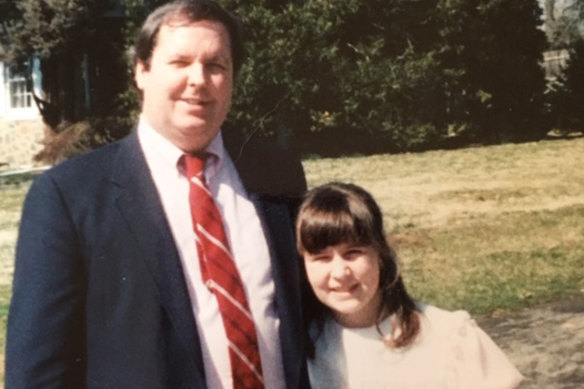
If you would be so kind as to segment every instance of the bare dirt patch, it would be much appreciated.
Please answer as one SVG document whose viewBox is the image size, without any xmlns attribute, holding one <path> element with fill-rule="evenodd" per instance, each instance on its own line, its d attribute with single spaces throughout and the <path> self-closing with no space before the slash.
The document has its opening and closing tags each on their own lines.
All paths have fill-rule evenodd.
<svg viewBox="0 0 584 389">
<path fill-rule="evenodd" d="M 580 389 L 584 387 L 584 293 L 571 299 L 504 314 L 498 317 L 478 319 L 480 325 L 505 351 L 510 358 L 526 378 L 520 389 Z"/>
</svg>

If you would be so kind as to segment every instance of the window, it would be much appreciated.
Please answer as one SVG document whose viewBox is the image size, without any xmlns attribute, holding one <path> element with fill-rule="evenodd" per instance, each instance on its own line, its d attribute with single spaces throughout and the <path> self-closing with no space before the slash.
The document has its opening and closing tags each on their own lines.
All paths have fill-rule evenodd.
<svg viewBox="0 0 584 389">
<path fill-rule="evenodd" d="M 26 79 L 26 68 L 23 66 L 18 66 L 10 65 L 6 67 L 6 80 L 8 95 L 8 109 L 22 109 L 31 108 L 33 103 L 31 88 L 28 87 Z"/>
<path fill-rule="evenodd" d="M 0 114 L 4 116 L 8 119 L 21 120 L 38 118 L 39 114 L 38 109 L 33 98 L 32 87 L 36 91 L 40 89 L 40 65 L 38 60 L 35 59 L 18 64 L 10 64 L 4 63 L 0 68 L 0 89 L 2 92 L 0 98 Z M 32 71 L 32 82 L 27 82 L 27 72 Z"/>
</svg>

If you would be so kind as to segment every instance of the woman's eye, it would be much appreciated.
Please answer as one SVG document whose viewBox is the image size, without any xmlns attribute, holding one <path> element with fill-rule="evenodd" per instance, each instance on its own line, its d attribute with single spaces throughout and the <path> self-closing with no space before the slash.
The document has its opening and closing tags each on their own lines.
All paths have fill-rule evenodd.
<svg viewBox="0 0 584 389">
<path fill-rule="evenodd" d="M 320 262 L 328 260 L 330 257 L 326 255 L 311 255 L 307 257 L 308 260 L 312 262 Z"/>
<path fill-rule="evenodd" d="M 362 254 L 363 254 L 363 250 L 359 248 L 355 248 L 348 250 L 345 254 L 347 257 L 352 258 L 356 257 Z"/>
</svg>

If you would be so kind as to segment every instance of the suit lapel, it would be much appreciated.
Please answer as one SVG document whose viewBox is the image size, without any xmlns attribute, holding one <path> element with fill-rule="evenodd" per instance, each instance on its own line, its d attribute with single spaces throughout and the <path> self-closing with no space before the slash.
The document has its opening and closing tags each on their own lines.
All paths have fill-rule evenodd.
<svg viewBox="0 0 584 389">
<path fill-rule="evenodd" d="M 137 246 L 157 287 L 161 301 L 177 333 L 181 339 L 182 346 L 190 349 L 188 354 L 193 356 L 193 370 L 198 371 L 199 381 L 204 385 L 204 371 L 199 339 L 179 256 L 159 197 L 142 152 L 136 133 L 135 132 L 121 142 L 120 151 L 113 165 L 112 181 L 120 188 L 117 203 L 118 209 L 125 221 Z"/>
<path fill-rule="evenodd" d="M 156 189 L 135 132 L 121 142 L 119 151 L 112 164 L 111 180 L 119 189 L 116 201 L 119 211 L 126 223 L 144 261 L 159 292 L 161 303 L 167 312 L 172 324 L 180 338 L 183 347 L 189 348 L 197 387 L 205 387 L 204 370 L 199 338 L 178 253 Z M 299 375 L 303 363 L 302 342 L 302 328 L 300 298 L 299 262 L 295 251 L 291 217 L 289 211 L 289 200 L 297 196 L 305 183 L 302 175 L 300 182 L 297 172 L 276 176 L 272 175 L 274 166 L 264 152 L 253 147 L 242 148 L 236 143 L 226 143 L 226 147 L 233 159 L 237 170 L 256 207 L 264 229 L 270 252 L 273 276 L 276 290 L 276 304 L 281 322 L 280 335 L 287 385 L 291 388 L 298 387 Z"/>
</svg>

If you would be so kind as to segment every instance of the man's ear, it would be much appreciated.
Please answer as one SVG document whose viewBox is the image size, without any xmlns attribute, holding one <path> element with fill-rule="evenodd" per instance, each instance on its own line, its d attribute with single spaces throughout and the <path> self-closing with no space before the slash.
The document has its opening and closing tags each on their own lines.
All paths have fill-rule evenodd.
<svg viewBox="0 0 584 389">
<path fill-rule="evenodd" d="M 136 86 L 139 90 L 143 90 L 143 88 L 145 81 L 146 74 L 148 73 L 148 69 L 144 62 L 140 60 L 137 60 L 136 63 L 134 71 L 134 78 Z"/>
</svg>

